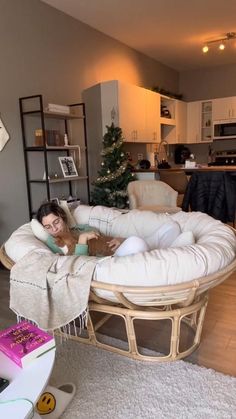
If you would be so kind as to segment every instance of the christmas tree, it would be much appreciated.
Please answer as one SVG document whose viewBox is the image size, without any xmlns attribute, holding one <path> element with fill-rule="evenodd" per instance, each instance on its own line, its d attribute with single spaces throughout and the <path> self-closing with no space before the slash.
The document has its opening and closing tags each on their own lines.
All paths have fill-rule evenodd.
<svg viewBox="0 0 236 419">
<path fill-rule="evenodd" d="M 91 196 L 93 205 L 102 205 L 110 207 L 125 208 L 129 206 L 127 191 L 127 186 L 129 182 L 135 180 L 135 176 L 131 171 L 131 166 L 128 161 L 123 147 L 123 137 L 121 128 L 117 127 L 112 122 L 111 126 L 107 126 L 107 131 L 103 138 L 103 149 L 101 153 L 102 159 L 101 166 L 101 170 L 99 170 L 97 180 L 93 183 L 94 187 Z"/>
</svg>

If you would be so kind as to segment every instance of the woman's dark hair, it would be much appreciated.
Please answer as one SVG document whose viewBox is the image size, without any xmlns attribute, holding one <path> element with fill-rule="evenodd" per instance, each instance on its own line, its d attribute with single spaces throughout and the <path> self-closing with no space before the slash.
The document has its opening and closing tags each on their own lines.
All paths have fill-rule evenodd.
<svg viewBox="0 0 236 419">
<path fill-rule="evenodd" d="M 42 221 L 43 217 L 50 215 L 48 214 L 53 214 L 63 219 L 63 220 L 67 225 L 68 219 L 67 221 L 67 216 L 65 212 L 57 203 L 53 202 L 45 202 L 47 203 L 43 203 L 39 208 L 36 215 L 36 219 L 42 224 Z"/>
</svg>

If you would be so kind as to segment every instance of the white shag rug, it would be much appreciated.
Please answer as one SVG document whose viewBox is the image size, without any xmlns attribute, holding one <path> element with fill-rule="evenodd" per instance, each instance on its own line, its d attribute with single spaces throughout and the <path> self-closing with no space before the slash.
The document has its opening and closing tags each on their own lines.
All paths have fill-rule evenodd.
<svg viewBox="0 0 236 419">
<path fill-rule="evenodd" d="M 236 377 L 232 377 L 182 361 L 178 361 L 166 363 L 156 363 L 137 361 L 88 345 L 72 341 L 65 341 L 58 345 L 57 356 L 50 383 L 55 386 L 67 382 L 74 382 L 77 387 L 76 395 L 60 419 L 169 419 L 231 419 L 236 418 Z"/>
</svg>

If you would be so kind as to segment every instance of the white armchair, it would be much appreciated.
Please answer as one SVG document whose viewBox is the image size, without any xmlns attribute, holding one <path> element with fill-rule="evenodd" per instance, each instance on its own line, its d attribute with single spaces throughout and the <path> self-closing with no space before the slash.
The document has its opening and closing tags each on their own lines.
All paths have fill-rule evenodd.
<svg viewBox="0 0 236 419">
<path fill-rule="evenodd" d="M 177 206 L 177 200 L 178 192 L 171 187 L 167 184 L 161 181 L 155 180 L 137 180 L 129 183 L 127 189 L 129 201 L 129 209 L 150 210 L 159 213 L 165 212 L 172 213 L 178 212 L 182 209 Z"/>
</svg>

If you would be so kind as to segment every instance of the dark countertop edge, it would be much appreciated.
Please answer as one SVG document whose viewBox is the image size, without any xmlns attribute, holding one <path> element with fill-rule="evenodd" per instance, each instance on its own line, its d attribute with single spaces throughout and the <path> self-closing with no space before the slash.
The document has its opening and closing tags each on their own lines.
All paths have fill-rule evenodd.
<svg viewBox="0 0 236 419">
<path fill-rule="evenodd" d="M 179 167 L 175 166 L 168 169 L 160 169 L 153 167 L 154 168 L 144 169 L 135 169 L 135 167 L 132 171 L 135 173 L 159 173 L 161 170 L 176 171 L 182 170 L 186 172 L 203 171 L 210 171 L 208 172 L 217 171 L 232 171 L 232 172 L 236 171 L 236 166 L 214 166 L 208 167 L 208 166 L 192 168 Z"/>
</svg>

